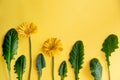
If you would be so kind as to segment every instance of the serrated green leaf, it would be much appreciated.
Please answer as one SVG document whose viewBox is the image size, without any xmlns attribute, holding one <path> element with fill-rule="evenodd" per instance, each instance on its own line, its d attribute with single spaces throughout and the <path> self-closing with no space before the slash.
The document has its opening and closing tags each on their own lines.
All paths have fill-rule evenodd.
<svg viewBox="0 0 120 80">
<path fill-rule="evenodd" d="M 90 62 L 90 67 L 91 73 L 94 77 L 94 80 L 101 80 L 102 78 L 102 67 L 98 59 L 97 58 L 93 58 Z"/>
<path fill-rule="evenodd" d="M 109 56 L 111 56 L 111 53 L 115 51 L 116 48 L 117 50 L 118 46 L 118 37 L 116 35 L 112 34 L 108 36 L 105 40 L 102 46 L 104 47 L 101 49 L 104 53 L 105 52 L 106 59 L 108 67 L 109 66 L 110 66 Z"/>
<path fill-rule="evenodd" d="M 12 28 L 12 29 L 9 30 L 5 36 L 4 41 L 2 46 L 3 50 L 3 54 L 4 58 L 6 61 L 8 70 L 10 70 L 10 67 L 11 61 L 14 57 L 14 53 L 15 55 L 17 53 L 18 43 L 18 34 L 16 30 Z"/>
<path fill-rule="evenodd" d="M 107 63 L 108 71 L 108 76 L 109 80 L 110 80 L 110 68 L 109 70 L 110 62 L 109 57 L 111 56 L 112 52 L 116 51 L 114 50 L 118 48 L 118 37 L 116 35 L 112 34 L 108 36 L 105 40 L 102 46 L 104 47 L 101 49 L 104 53 L 105 52 L 106 59 Z"/>
<path fill-rule="evenodd" d="M 37 58 L 37 62 L 36 65 L 38 72 L 39 76 L 38 79 L 40 80 L 40 78 L 42 75 L 42 70 L 45 66 L 46 68 L 46 63 L 43 55 L 41 54 L 39 54 Z"/>
<path fill-rule="evenodd" d="M 60 66 L 59 71 L 59 75 L 61 76 L 61 80 L 65 80 L 64 79 L 67 75 L 67 66 L 66 61 L 63 61 Z"/>
<path fill-rule="evenodd" d="M 22 80 L 23 74 L 25 72 L 26 64 L 26 59 L 24 55 L 21 55 L 17 60 L 14 66 L 15 73 L 17 73 L 18 77 L 17 76 L 18 80 Z"/>
<path fill-rule="evenodd" d="M 73 47 L 70 53 L 70 59 L 69 60 L 72 65 L 72 68 L 74 68 L 75 78 L 77 80 L 79 80 L 78 73 L 79 75 L 79 71 L 82 67 L 83 62 L 84 63 L 83 61 L 84 57 L 84 46 L 82 41 L 76 41 L 76 42 Z"/>
</svg>

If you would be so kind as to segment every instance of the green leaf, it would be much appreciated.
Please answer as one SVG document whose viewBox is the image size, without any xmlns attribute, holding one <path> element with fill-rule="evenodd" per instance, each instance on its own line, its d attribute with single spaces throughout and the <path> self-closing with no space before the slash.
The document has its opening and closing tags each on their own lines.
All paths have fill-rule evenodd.
<svg viewBox="0 0 120 80">
<path fill-rule="evenodd" d="M 23 74 L 25 72 L 26 64 L 26 59 L 24 55 L 21 55 L 17 60 L 14 66 L 15 73 L 17 73 L 18 77 L 17 76 L 18 80 L 22 80 Z"/>
<path fill-rule="evenodd" d="M 66 61 L 63 61 L 60 66 L 59 71 L 59 75 L 61 76 L 61 80 L 65 80 L 64 79 L 67 75 L 67 66 Z"/>
<path fill-rule="evenodd" d="M 105 40 L 102 46 L 104 47 L 101 49 L 104 53 L 105 52 L 106 59 L 108 68 L 108 74 L 109 80 L 110 80 L 110 68 L 109 70 L 110 62 L 109 58 L 111 55 L 111 53 L 115 51 L 116 48 L 117 50 L 118 46 L 118 37 L 116 35 L 112 34 L 108 36 Z"/>
<path fill-rule="evenodd" d="M 84 46 L 82 41 L 77 41 L 74 45 L 70 53 L 70 59 L 69 60 L 72 65 L 72 68 L 74 68 L 75 78 L 77 80 L 79 80 L 78 76 L 79 72 L 79 71 L 82 67 L 82 65 L 84 62 L 83 63 L 84 55 Z"/>
<path fill-rule="evenodd" d="M 38 79 L 40 80 L 40 78 L 42 75 L 42 70 L 45 66 L 46 68 L 46 63 L 43 55 L 41 54 L 39 54 L 37 58 L 37 62 L 36 65 L 38 72 L 39 76 Z"/>
<path fill-rule="evenodd" d="M 91 73 L 94 77 L 94 80 L 101 80 L 102 78 L 102 67 L 98 59 L 97 58 L 93 58 L 90 62 L 90 67 Z"/>
<path fill-rule="evenodd" d="M 118 37 L 116 35 L 112 34 L 108 36 L 105 40 L 102 46 L 104 47 L 101 49 L 104 53 L 105 52 L 106 59 L 108 67 L 109 66 L 110 66 L 109 56 L 111 56 L 111 53 L 115 51 L 116 48 L 117 50 L 118 46 Z"/>
<path fill-rule="evenodd" d="M 18 43 L 18 35 L 17 31 L 13 28 L 9 30 L 5 36 L 2 47 L 3 49 L 3 55 L 5 60 L 6 60 L 8 72 L 9 74 L 9 80 L 10 80 L 10 73 L 11 65 L 11 61 L 14 57 L 14 53 L 15 55 L 17 53 Z"/>
</svg>

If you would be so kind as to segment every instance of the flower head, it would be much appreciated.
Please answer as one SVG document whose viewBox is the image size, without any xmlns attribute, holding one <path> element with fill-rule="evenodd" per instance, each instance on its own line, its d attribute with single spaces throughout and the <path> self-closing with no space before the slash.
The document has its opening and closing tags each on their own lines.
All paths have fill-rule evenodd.
<svg viewBox="0 0 120 80">
<path fill-rule="evenodd" d="M 55 56 L 53 55 L 63 50 L 61 42 L 62 41 L 56 38 L 51 38 L 47 40 L 46 40 L 43 45 L 42 47 L 42 51 L 50 56 Z"/>
<path fill-rule="evenodd" d="M 33 23 L 25 23 L 21 24 L 18 28 L 18 31 L 20 35 L 22 35 L 26 37 L 29 37 L 31 34 L 36 32 L 37 28 L 37 26 Z"/>
</svg>

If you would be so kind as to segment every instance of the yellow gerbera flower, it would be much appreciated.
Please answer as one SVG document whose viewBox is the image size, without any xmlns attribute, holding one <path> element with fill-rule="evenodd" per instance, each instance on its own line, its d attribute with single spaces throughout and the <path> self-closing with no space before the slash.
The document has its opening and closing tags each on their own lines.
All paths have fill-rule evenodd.
<svg viewBox="0 0 120 80">
<path fill-rule="evenodd" d="M 62 41 L 56 38 L 51 38 L 46 41 L 44 43 L 42 47 L 42 51 L 50 56 L 55 56 L 53 55 L 63 50 L 61 42 Z"/>
<path fill-rule="evenodd" d="M 21 24 L 18 28 L 18 32 L 21 36 L 22 35 L 26 37 L 29 37 L 31 34 L 36 32 L 37 28 L 37 26 L 33 23 L 25 23 Z"/>
</svg>

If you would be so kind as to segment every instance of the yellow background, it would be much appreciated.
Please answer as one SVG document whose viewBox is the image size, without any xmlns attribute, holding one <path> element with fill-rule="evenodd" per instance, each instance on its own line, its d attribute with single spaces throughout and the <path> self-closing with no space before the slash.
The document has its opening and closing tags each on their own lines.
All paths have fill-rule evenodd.
<svg viewBox="0 0 120 80">
<path fill-rule="evenodd" d="M 32 80 L 37 80 L 37 76 L 38 77 L 35 64 L 37 55 L 41 52 L 41 47 L 44 41 L 51 37 L 56 37 L 62 40 L 62 42 L 64 50 L 60 53 L 57 55 L 55 55 L 55 80 L 60 80 L 60 78 L 58 75 L 58 70 L 59 66 L 63 60 L 67 60 L 68 70 L 68 76 L 64 79 L 67 80 L 74 80 L 74 73 L 70 63 L 68 62 L 69 54 L 70 51 L 74 43 L 78 40 L 82 40 L 84 44 L 85 52 L 85 56 L 83 67 L 80 72 L 79 74 L 80 80 L 93 80 L 93 78 L 91 75 L 89 68 L 89 61 L 93 58 L 95 57 L 99 59 L 103 67 L 103 73 L 102 80 L 108 80 L 107 68 L 104 54 L 100 49 L 102 48 L 102 44 L 104 40 L 108 35 L 112 33 L 116 34 L 120 39 L 120 1 L 118 0 L 0 0 L 0 53 L 0 80 L 7 80 L 8 78 L 7 67 L 2 55 L 2 47 L 3 39 L 7 31 L 11 28 L 17 28 L 21 23 L 26 22 L 33 22 L 38 26 L 38 30 L 37 33 L 33 34 L 32 37 L 32 50 L 33 54 L 32 55 L 33 60 L 32 73 L 32 77 L 31 75 Z M 27 58 L 27 66 L 26 70 L 24 74 L 23 80 L 27 80 L 28 72 L 29 61 L 28 40 L 27 38 L 20 38 L 19 41 L 19 46 L 17 55 L 15 55 L 15 59 L 13 60 L 12 61 L 12 67 L 11 71 L 12 75 L 12 80 L 18 80 L 16 79 L 17 75 L 14 72 L 13 67 L 16 60 L 20 55 L 24 54 Z M 111 80 L 120 80 L 120 49 L 118 49 L 114 52 L 110 58 L 111 66 L 110 65 L 111 75 Z M 51 59 L 48 55 L 44 55 L 46 60 L 46 66 L 43 70 L 42 80 L 51 80 Z"/>
</svg>

